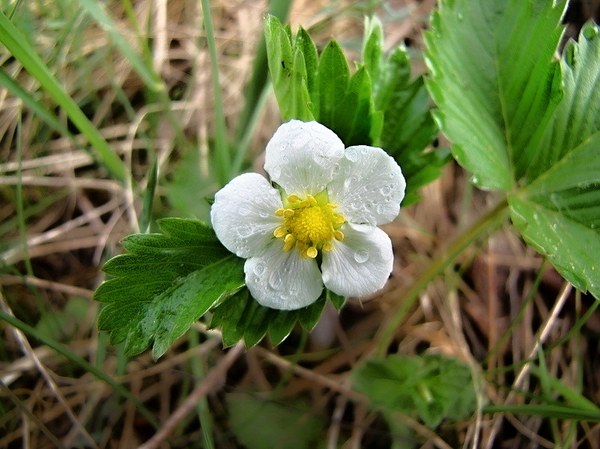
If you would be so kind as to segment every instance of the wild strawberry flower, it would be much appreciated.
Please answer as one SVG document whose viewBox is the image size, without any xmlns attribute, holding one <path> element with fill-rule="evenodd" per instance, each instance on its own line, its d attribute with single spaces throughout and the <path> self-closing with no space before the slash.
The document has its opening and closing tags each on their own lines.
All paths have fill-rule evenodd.
<svg viewBox="0 0 600 449">
<path fill-rule="evenodd" d="M 377 225 L 389 223 L 398 215 L 406 184 L 399 165 L 380 148 L 361 145 L 346 148 L 336 134 L 319 123 L 293 120 L 280 126 L 267 145 L 264 168 L 270 177 L 270 181 L 260 174 L 248 173 L 236 177 L 217 193 L 211 209 L 211 220 L 217 236 L 224 246 L 239 257 L 247 259 L 244 267 L 246 284 L 252 296 L 263 306 L 283 310 L 292 310 L 305 307 L 318 300 L 324 287 L 344 297 L 360 297 L 374 293 L 383 287 L 392 271 L 393 255 L 391 240 Z"/>
</svg>

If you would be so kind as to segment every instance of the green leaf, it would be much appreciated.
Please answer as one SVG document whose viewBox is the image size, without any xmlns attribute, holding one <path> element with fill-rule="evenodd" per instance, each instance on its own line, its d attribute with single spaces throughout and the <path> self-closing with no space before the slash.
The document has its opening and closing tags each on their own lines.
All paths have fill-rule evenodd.
<svg viewBox="0 0 600 449">
<path fill-rule="evenodd" d="M 267 18 L 266 33 L 269 51 L 269 62 L 275 92 L 283 119 L 305 119 L 304 107 L 307 103 L 313 118 L 335 132 L 346 146 L 359 145 L 370 145 L 381 146 L 396 159 L 402 168 L 408 187 L 404 204 L 418 200 L 417 189 L 440 176 L 442 167 L 448 160 L 446 152 L 426 150 L 437 134 L 437 128 L 430 113 L 431 101 L 420 77 L 410 82 L 411 67 L 405 49 L 398 47 L 385 57 L 383 47 L 383 29 L 380 21 L 376 18 L 366 19 L 361 62 L 352 76 L 343 50 L 335 40 L 329 41 L 319 57 L 316 47 L 307 32 L 301 28 L 295 38 L 290 37 L 290 28 L 284 28 L 277 19 Z"/>
<path fill-rule="evenodd" d="M 327 45 L 320 56 L 317 77 L 319 105 L 318 121 L 332 130 L 336 131 L 338 123 L 341 123 L 341 118 L 346 112 L 342 106 L 345 98 L 350 75 L 348 65 L 342 49 L 337 42 L 332 40 Z"/>
<path fill-rule="evenodd" d="M 596 133 L 592 138 L 570 153 L 522 193 L 509 196 L 509 202 L 513 223 L 528 243 L 541 253 L 547 256 L 562 275 L 580 290 L 591 292 L 596 298 L 600 298 L 600 265 L 597 258 L 600 253 L 600 133 Z"/>
<path fill-rule="evenodd" d="M 372 82 L 367 68 L 361 66 L 351 77 L 345 56 L 337 41 L 333 40 L 328 43 L 320 57 L 317 76 L 316 98 L 319 108 L 317 117 L 318 121 L 336 133 L 346 146 L 378 144 L 383 124 L 383 119 L 381 111 L 376 111 L 374 102 Z"/>
<path fill-rule="evenodd" d="M 423 186 L 439 177 L 443 167 L 449 160 L 447 151 L 439 150 L 428 151 L 427 148 L 437 136 L 437 127 L 430 112 L 431 101 L 422 77 L 410 81 L 410 63 L 405 49 L 399 47 L 390 56 L 381 70 L 382 79 L 378 80 L 377 107 L 384 111 L 384 121 L 381 136 L 381 145 L 399 164 L 407 181 L 406 198 L 402 204 L 406 205 L 418 199 L 417 192 Z"/>
<path fill-rule="evenodd" d="M 549 258 L 558 271 L 578 288 L 600 298 L 600 269 L 597 256 L 600 246 L 600 34 L 597 24 L 589 23 L 583 27 L 578 42 L 568 42 L 561 60 L 553 60 L 562 29 L 560 21 L 565 2 L 490 0 L 474 4 L 465 0 L 443 2 L 432 20 L 432 31 L 427 36 L 428 54 L 432 75 L 428 86 L 439 107 L 438 117 L 444 131 L 453 142 L 453 153 L 458 162 L 473 173 L 478 185 L 507 191 L 512 222 L 530 245 Z"/>
<path fill-rule="evenodd" d="M 395 412 L 411 415 L 418 415 L 429 427 L 435 427 L 444 419 L 458 420 L 465 419 L 473 413 L 475 406 L 475 393 L 469 367 L 453 359 L 435 355 L 415 356 L 411 357 L 394 355 L 386 358 L 373 358 L 353 372 L 353 383 L 356 389 L 366 394 L 374 405 L 386 413 Z"/>
<path fill-rule="evenodd" d="M 310 331 L 317 323 L 322 313 L 326 300 L 325 291 L 316 302 L 304 308 L 290 311 L 284 311 L 272 309 L 262 306 L 248 293 L 247 288 L 226 299 L 214 309 L 210 324 L 210 328 L 220 328 L 224 344 L 230 346 L 243 339 L 247 348 L 259 343 L 267 333 L 273 344 L 278 345 L 290 334 L 296 323 L 300 323 L 306 331 Z"/>
<path fill-rule="evenodd" d="M 443 150 L 428 151 L 427 148 L 436 137 L 438 130 L 430 112 L 432 103 L 421 76 L 411 82 L 411 64 L 405 47 L 395 47 L 386 58 L 383 52 L 383 32 L 381 23 L 376 18 L 365 22 L 365 35 L 362 54 L 363 62 L 372 80 L 375 109 L 383 113 L 383 121 L 379 143 L 399 164 L 407 181 L 407 190 L 403 205 L 411 204 L 419 199 L 417 192 L 424 185 L 438 178 L 441 174 L 442 167 L 449 161 L 447 152 Z"/>
<path fill-rule="evenodd" d="M 307 71 L 306 62 L 302 49 L 308 46 L 307 42 L 301 41 L 302 47 L 297 49 L 293 48 L 289 29 L 286 29 L 276 17 L 268 15 L 265 24 L 265 37 L 267 46 L 268 64 L 277 100 L 279 105 L 282 118 L 287 121 L 294 118 L 306 121 L 315 120 L 311 107 L 310 97 L 308 92 L 309 72 L 311 75 L 311 84 L 314 77 L 313 62 L 309 55 L 309 71 Z"/>
<path fill-rule="evenodd" d="M 243 264 L 241 259 L 231 257 L 207 266 L 191 273 L 185 278 L 176 282 L 172 287 L 154 300 L 151 307 L 147 308 L 142 319 L 130 334 L 126 345 L 126 349 L 132 348 L 134 352 L 140 349 L 136 342 L 141 341 L 149 334 L 153 336 L 154 343 L 152 351 L 155 360 L 163 355 L 174 341 L 184 334 L 190 327 L 195 322 L 220 300 L 238 290 L 244 285 L 243 276 Z M 133 345 L 129 345 L 129 341 L 134 341 Z"/>
<path fill-rule="evenodd" d="M 250 449 L 306 449 L 316 447 L 323 429 L 323 420 L 316 416 L 312 410 L 299 400 L 286 400 L 281 403 L 270 401 L 261 397 L 235 393 L 227 396 L 227 404 L 230 415 L 231 429 L 243 447 Z"/>
<path fill-rule="evenodd" d="M 452 142 L 452 151 L 457 161 L 473 174 L 473 182 L 480 187 L 508 191 L 522 178 L 544 170 L 537 157 L 542 147 L 542 139 L 561 97 L 559 64 L 552 61 L 562 32 L 560 21 L 565 2 L 556 5 L 546 0 L 488 0 L 476 3 L 467 0 L 443 1 L 432 19 L 432 30 L 426 36 L 428 62 L 431 72 L 428 87 L 438 107 L 436 117 L 442 129 Z"/>
<path fill-rule="evenodd" d="M 569 46 L 562 64 L 565 82 L 565 91 L 563 100 L 556 110 L 553 126 L 547 134 L 547 147 L 540 159 L 547 170 L 521 191 L 509 197 L 512 220 L 527 242 L 550 259 L 558 271 L 579 289 L 591 292 L 596 298 L 600 298 L 600 266 L 598 262 L 600 247 L 600 117 L 600 34 L 597 26 L 589 24 L 583 28 L 578 44 L 573 43 Z"/>
<path fill-rule="evenodd" d="M 543 173 L 564 157 L 567 153 L 577 147 L 592 135 L 600 130 L 600 54 L 600 39 L 598 26 L 591 22 L 582 28 L 578 42 L 571 41 L 566 46 L 561 64 L 564 86 L 564 96 L 555 113 L 551 130 L 547 134 L 543 149 L 535 163 L 541 167 L 540 173 Z"/>
<path fill-rule="evenodd" d="M 318 110 L 318 104 L 314 101 L 318 101 L 317 88 L 317 78 L 319 59 L 317 49 L 314 43 L 307 32 L 301 26 L 295 38 L 295 48 L 302 53 L 304 57 L 306 76 L 306 83 L 310 97 L 313 103 L 311 109 L 315 111 Z"/>
<path fill-rule="evenodd" d="M 127 354 L 136 354 L 145 350 L 154 340 L 153 355 L 157 358 L 202 315 L 211 307 L 243 286 L 243 261 L 232 256 L 218 241 L 212 230 L 200 221 L 171 218 L 159 221 L 160 234 L 135 234 L 126 238 L 123 243 L 126 253 L 115 257 L 105 264 L 104 271 L 112 277 L 99 286 L 95 294 L 97 300 L 105 303 L 98 319 L 99 329 L 111 331 L 111 340 L 114 344 L 124 342 Z"/>
<path fill-rule="evenodd" d="M 380 77 L 380 71 L 383 65 L 384 45 L 383 27 L 380 21 L 377 17 L 365 17 L 364 28 L 364 35 L 362 51 L 362 61 L 372 80 L 378 80 Z"/>
</svg>

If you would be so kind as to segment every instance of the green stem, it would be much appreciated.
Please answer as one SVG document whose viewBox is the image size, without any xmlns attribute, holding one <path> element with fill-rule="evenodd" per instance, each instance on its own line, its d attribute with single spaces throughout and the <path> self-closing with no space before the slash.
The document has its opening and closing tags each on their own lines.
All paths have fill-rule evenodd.
<svg viewBox="0 0 600 449">
<path fill-rule="evenodd" d="M 383 357 L 386 353 L 396 330 L 417 299 L 419 294 L 440 274 L 467 248 L 474 242 L 487 235 L 500 226 L 506 219 L 508 215 L 508 206 L 506 198 L 455 239 L 449 246 L 443 249 L 433 259 L 425 271 L 406 289 L 402 289 L 405 293 L 398 301 L 399 307 L 383 325 L 379 335 L 378 353 Z"/>
</svg>

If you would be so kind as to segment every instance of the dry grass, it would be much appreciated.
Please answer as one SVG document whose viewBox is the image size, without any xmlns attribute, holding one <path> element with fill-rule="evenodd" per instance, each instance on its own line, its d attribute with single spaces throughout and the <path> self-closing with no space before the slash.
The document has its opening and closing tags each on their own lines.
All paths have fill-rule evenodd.
<svg viewBox="0 0 600 449">
<path fill-rule="evenodd" d="M 353 390 L 349 378 L 352 368 L 377 352 L 382 330 L 402 304 L 405 291 L 449 242 L 495 204 L 493 196 L 472 190 L 460 168 L 450 164 L 442 178 L 425 189 L 421 203 L 404 210 L 400 218 L 385 229 L 393 239 L 396 257 L 392 279 L 379 297 L 350 302 L 339 315 L 329 309 L 309 339 L 297 331 L 277 349 L 265 343 L 246 352 L 237 346 L 224 352 L 217 336 L 199 324 L 156 363 L 147 353 L 127 361 L 96 329 L 97 306 L 91 295 L 103 276 L 99 269 L 106 257 L 120 252 L 119 239 L 138 229 L 141 193 L 147 181 L 150 156 L 156 154 L 162 177 L 155 211 L 158 216 L 174 213 L 167 193 L 178 162 L 183 157 L 168 119 L 145 100 L 144 86 L 124 59 L 109 48 L 103 31 L 79 18 L 74 22 L 84 38 L 55 48 L 58 31 L 40 22 L 36 43 L 41 53 L 56 60 L 56 73 L 130 169 L 137 187 L 113 181 L 91 158 L 82 139 L 65 139 L 48 130 L 14 97 L 0 90 L 0 219 L 1 243 L 0 307 L 34 327 L 44 320 L 47 333 L 124 385 L 149 408 L 160 425 L 157 431 L 130 401 L 119 400 L 111 387 L 49 348 L 4 322 L 0 358 L 0 447 L 50 448 L 55 447 L 129 448 L 136 447 L 201 447 L 202 432 L 194 416 L 197 401 L 207 397 L 213 417 L 215 447 L 239 448 L 228 424 L 225 396 L 235 391 L 282 403 L 301 396 L 309 401 L 311 412 L 325 422 L 324 448 L 389 448 L 393 437 L 362 395 Z M 497 404 L 523 404 L 530 395 L 541 396 L 540 383 L 529 368 L 543 346 L 549 374 L 596 403 L 600 403 L 600 319 L 597 313 L 582 321 L 594 301 L 573 290 L 507 226 L 468 251 L 419 295 L 418 306 L 410 309 L 394 332 L 388 352 L 406 354 L 438 353 L 456 357 L 470 365 L 478 382 L 481 407 L 485 397 Z M 164 78 L 172 98 L 170 106 L 183 132 L 199 154 L 198 172 L 205 175 L 212 169 L 204 162 L 214 124 L 208 53 L 204 40 L 199 2 L 159 0 L 134 3 L 137 20 L 151 31 L 152 66 Z M 554 447 L 558 438 L 567 447 L 600 448 L 600 425 L 505 414 L 483 415 L 480 410 L 470 421 L 444 425 L 434 432 L 406 415 L 397 419 L 414 430 L 424 448 L 472 447 L 485 448 Z M 220 0 L 212 2 L 227 126 L 234 130 L 241 110 L 266 7 L 265 1 Z M 362 17 L 350 7 L 353 2 L 296 1 L 290 22 L 314 29 L 317 43 L 334 36 L 352 47 L 361 36 Z M 421 34 L 434 1 L 386 1 L 393 12 L 408 11 L 407 17 L 396 17 L 382 8 L 389 46 L 405 41 L 420 49 Z M 253 137 L 252 154 L 259 161 L 261 149 L 278 124 L 276 106 L 270 99 Z M 1 53 L 1 66 L 31 92 L 38 88 L 11 57 Z M 127 37 L 136 42 L 123 11 L 116 7 L 109 11 Z M 48 14 L 47 5 L 35 3 L 31 13 Z M 18 213 L 23 215 L 26 229 L 19 229 Z M 198 363 L 204 372 L 193 371 Z"/>
</svg>

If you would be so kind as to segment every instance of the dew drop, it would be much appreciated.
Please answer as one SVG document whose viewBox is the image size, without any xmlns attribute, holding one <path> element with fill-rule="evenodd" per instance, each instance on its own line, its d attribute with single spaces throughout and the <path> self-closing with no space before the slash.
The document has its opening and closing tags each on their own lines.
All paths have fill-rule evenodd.
<svg viewBox="0 0 600 449">
<path fill-rule="evenodd" d="M 391 186 L 386 185 L 386 186 L 381 187 L 379 190 L 381 194 L 385 196 L 389 196 L 391 193 Z"/>
<path fill-rule="evenodd" d="M 249 236 L 253 233 L 253 228 L 251 225 L 247 224 L 243 224 L 237 228 L 237 232 L 240 237 L 245 238 Z"/>
<path fill-rule="evenodd" d="M 266 269 L 266 265 L 263 263 L 258 263 L 254 268 L 253 270 L 255 275 L 260 277 L 261 276 L 265 273 Z"/>
<path fill-rule="evenodd" d="M 354 253 L 354 258 L 356 262 L 361 264 L 367 262 L 369 258 L 369 252 L 366 250 L 361 250 L 359 251 Z"/>
<path fill-rule="evenodd" d="M 281 286 L 283 281 L 281 275 L 278 273 L 273 273 L 269 279 L 269 285 L 274 289 L 279 289 Z"/>
</svg>

